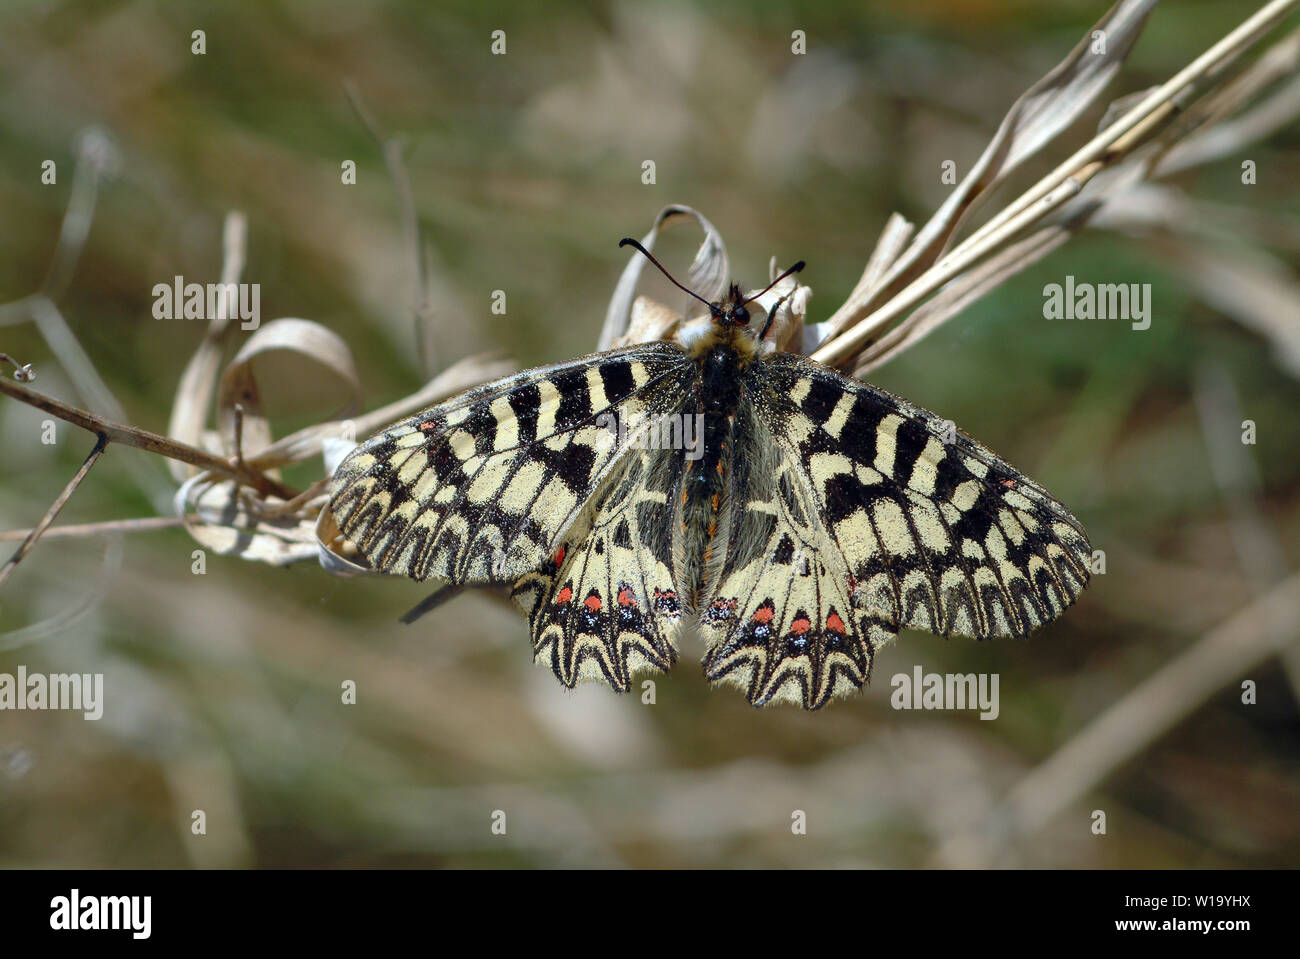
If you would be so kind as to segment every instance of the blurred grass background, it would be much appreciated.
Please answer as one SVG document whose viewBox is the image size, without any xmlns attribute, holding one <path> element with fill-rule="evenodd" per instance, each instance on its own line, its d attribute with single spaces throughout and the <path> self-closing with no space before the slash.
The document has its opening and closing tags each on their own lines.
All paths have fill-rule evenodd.
<svg viewBox="0 0 1300 959">
<path fill-rule="evenodd" d="M 470 592 L 410 628 L 396 620 L 424 591 L 406 580 L 335 580 L 311 563 L 281 570 L 210 555 L 205 576 L 191 574 L 193 542 L 180 531 L 42 542 L 0 595 L 0 634 L 103 598 L 35 640 L 0 641 L 0 670 L 105 672 L 107 708 L 97 724 L 72 713 L 0 713 L 0 862 L 7 866 L 348 865 L 533 866 L 916 866 L 954 864 L 938 851 L 1090 720 L 1253 598 L 1256 588 L 1234 553 L 1232 520 L 1210 470 L 1194 390 L 1203 363 L 1214 361 L 1257 426 L 1258 506 L 1292 570 L 1300 556 L 1300 385 L 1278 367 L 1267 344 L 1195 297 L 1164 263 L 1124 237 L 1091 232 L 1033 267 L 880 372 L 875 382 L 953 420 L 1069 503 L 1109 561 L 1076 608 L 1026 643 L 950 641 L 911 631 L 877 658 L 872 687 L 817 714 L 751 709 L 737 693 L 707 689 L 691 639 L 652 707 L 589 685 L 569 694 L 530 661 L 525 622 L 491 598 Z M 68 197 L 78 136 L 93 126 L 116 142 L 117 173 L 101 190 L 88 244 L 60 309 L 134 424 L 163 432 L 180 371 L 203 335 L 202 322 L 151 318 L 154 283 L 217 280 L 223 215 L 234 207 L 249 214 L 247 281 L 261 283 L 262 317 L 307 316 L 339 332 L 357 355 L 369 410 L 421 385 L 410 321 L 412 282 L 384 162 L 341 91 L 349 77 L 384 130 L 402 134 L 419 217 L 432 245 L 439 366 L 493 348 L 530 367 L 591 351 L 621 264 L 618 238 L 643 233 L 666 202 L 693 204 L 721 229 L 741 284 L 765 278 L 768 258 L 807 260 L 813 319 L 825 318 L 852 288 L 890 211 L 921 221 L 943 200 L 942 161 L 968 170 L 1013 99 L 1063 57 L 1106 8 L 1098 2 L 935 0 L 856 5 L 559 3 L 11 2 L 0 16 L 0 302 L 36 291 L 50 263 Z M 1242 706 L 1238 677 L 1042 829 L 1007 842 L 993 861 L 1001 865 L 1162 867 L 1293 866 L 1300 863 L 1300 747 L 1296 692 L 1276 659 L 1253 672 L 1259 704 Z M 0 530 L 32 526 L 91 447 L 90 436 L 60 423 L 56 446 L 40 444 L 42 413 L 0 401 Z M 1108 100 L 1165 80 L 1248 14 L 1242 5 L 1187 0 L 1157 10 Z M 1215 164 L 1178 180 L 1194 196 L 1296 218 L 1300 162 L 1294 128 L 1251 150 L 1260 183 L 1243 188 L 1238 163 Z M 1091 282 L 1151 283 L 1155 318 L 1140 334 L 1123 322 L 1042 320 L 1042 287 L 1069 274 Z M 1000 673 L 1001 716 L 891 710 L 889 678 L 918 664 L 928 671 Z M 166 472 L 143 452 L 112 446 L 59 519 L 62 524 L 155 514 L 137 474 Z M 44 340 L 29 323 L 0 327 L 0 349 L 36 366 L 38 390 L 77 401 Z M 286 369 L 270 402 L 280 434 L 333 412 Z M 695 240 L 686 229 L 666 235 L 667 260 L 683 269 Z M 1091 810 L 1108 812 L 1108 835 L 1090 835 Z M 791 835 L 792 810 L 807 811 L 808 835 Z M 193 809 L 207 812 L 207 836 L 190 835 Z M 807 31 L 808 55 L 790 55 L 794 29 Z M 340 184 L 341 161 L 357 162 L 357 185 Z M 358 705 L 339 704 L 346 679 L 358 683 Z M 206 30 L 206 55 L 190 54 L 192 30 Z M 58 183 L 40 185 L 45 159 L 56 160 Z M 507 55 L 488 52 L 496 29 L 506 31 Z M 495 289 L 508 292 L 506 315 L 489 310 Z M 489 831 L 496 809 L 507 813 L 507 836 Z M 656 161 L 657 183 L 641 183 L 642 161 Z"/>
</svg>

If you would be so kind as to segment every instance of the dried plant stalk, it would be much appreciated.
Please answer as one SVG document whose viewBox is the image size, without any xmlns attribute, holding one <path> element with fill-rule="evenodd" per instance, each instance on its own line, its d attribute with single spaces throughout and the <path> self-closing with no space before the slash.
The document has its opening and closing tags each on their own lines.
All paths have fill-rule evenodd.
<svg viewBox="0 0 1300 959">
<path fill-rule="evenodd" d="M 77 472 L 61 492 L 37 525 L 32 529 L 12 556 L 0 569 L 0 587 L 2 587 L 22 560 L 31 550 L 37 541 L 53 521 L 107 446 L 108 439 L 106 435 L 101 433 L 97 437 L 95 445 Z"/>
<path fill-rule="evenodd" d="M 890 326 L 915 327 L 928 318 L 907 315 L 948 284 L 963 280 L 967 272 L 1019 240 L 1032 226 L 1043 221 L 1082 192 L 1086 183 L 1148 142 L 1180 108 L 1185 95 L 1206 78 L 1222 78 L 1226 68 L 1299 5 L 1300 0 L 1273 0 L 1171 78 L 1110 124 L 1045 177 L 1003 209 L 889 299 L 872 308 L 874 292 L 862 284 L 829 321 L 831 336 L 810 354 L 813 359 L 830 365 L 849 366 L 862 362 L 868 369 L 877 366 L 903 347 L 919 340 L 920 335 L 900 335 L 891 341 L 891 346 L 864 357 L 864 350 Z M 1118 3 L 1099 25 L 1141 12 L 1138 4 Z M 948 227 L 965 211 L 959 203 L 939 211 Z M 1082 98 L 1069 106 L 1075 116 L 1085 104 Z M 926 333 L 944 321 L 929 316 Z M 1087 219 L 1072 217 L 1072 228 L 1079 229 Z M 859 316 L 852 324 L 843 324 L 838 318 Z M 1082 62 L 1073 56 L 1064 65 Z"/>
</svg>

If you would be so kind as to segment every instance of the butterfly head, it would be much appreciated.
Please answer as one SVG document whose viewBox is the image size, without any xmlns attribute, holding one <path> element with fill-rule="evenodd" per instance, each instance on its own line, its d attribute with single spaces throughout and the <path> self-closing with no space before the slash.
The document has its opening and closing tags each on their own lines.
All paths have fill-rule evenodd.
<svg viewBox="0 0 1300 959">
<path fill-rule="evenodd" d="M 785 271 L 762 291 L 746 299 L 738 284 L 732 283 L 725 298 L 712 303 L 678 282 L 640 242 L 630 238 L 623 238 L 618 246 L 632 246 L 645 256 L 679 289 L 708 306 L 714 325 L 724 329 L 740 329 L 748 327 L 751 319 L 748 305 L 763 296 L 784 279 L 802 270 L 806 263 L 801 260 Z M 774 306 L 768 313 L 768 321 L 758 339 L 762 340 L 770 326 L 775 310 Z"/>
<path fill-rule="evenodd" d="M 710 304 L 710 312 L 713 322 L 718 325 L 726 327 L 747 327 L 750 322 L 751 317 L 746 305 L 746 301 L 738 285 L 733 283 L 730 287 L 727 297 L 719 302 Z"/>
</svg>

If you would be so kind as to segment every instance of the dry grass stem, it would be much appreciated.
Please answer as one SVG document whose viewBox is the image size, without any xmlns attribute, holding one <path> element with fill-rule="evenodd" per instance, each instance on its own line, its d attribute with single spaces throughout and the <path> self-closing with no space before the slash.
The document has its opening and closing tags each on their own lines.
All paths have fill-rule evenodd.
<svg viewBox="0 0 1300 959">
<path fill-rule="evenodd" d="M 247 467 L 243 467 L 200 449 L 139 428 L 116 423 L 16 384 L 0 379 L 0 392 L 88 431 L 106 436 L 109 440 L 150 452 L 236 480 L 266 495 L 273 495 L 288 499 L 296 495 L 296 491 Z"/>
<path fill-rule="evenodd" d="M 2 587 L 22 560 L 32 549 L 43 533 L 53 521 L 107 446 L 108 438 L 103 432 L 97 435 L 95 445 L 77 472 L 64 488 L 38 524 L 30 532 L 12 556 L 0 570 L 0 587 Z"/>
<path fill-rule="evenodd" d="M 41 537 L 46 539 L 86 537 L 111 533 L 140 532 L 180 528 L 185 525 L 185 517 L 142 517 L 141 518 L 52 526 L 44 530 Z M 0 542 L 16 542 L 24 539 L 32 533 L 34 529 L 0 531 Z"/>
<path fill-rule="evenodd" d="M 900 335 L 891 341 L 892 349 L 874 351 L 869 359 L 862 352 L 893 324 L 914 326 L 921 321 L 907 315 L 947 285 L 1018 240 L 1033 225 L 1044 220 L 1082 192 L 1088 182 L 1153 139 L 1185 105 L 1183 101 L 1196 84 L 1221 79 L 1227 68 L 1300 4 L 1300 0 L 1273 0 L 1167 81 L 1142 98 L 1139 103 L 1114 120 L 1076 152 L 935 262 L 889 299 L 871 309 L 876 289 L 864 279 L 828 323 L 832 336 L 811 353 L 812 359 L 831 365 L 878 366 L 898 350 L 921 339 L 918 335 Z M 967 211 L 954 207 L 945 223 L 954 223 Z M 1221 111 L 1208 113 L 1201 120 L 1206 123 L 1225 114 Z M 1074 229 L 1081 227 L 1087 218 L 1074 218 Z M 940 324 L 932 321 L 927 326 L 927 332 Z M 1111 13 L 1120 12 L 1121 3 Z"/>
</svg>

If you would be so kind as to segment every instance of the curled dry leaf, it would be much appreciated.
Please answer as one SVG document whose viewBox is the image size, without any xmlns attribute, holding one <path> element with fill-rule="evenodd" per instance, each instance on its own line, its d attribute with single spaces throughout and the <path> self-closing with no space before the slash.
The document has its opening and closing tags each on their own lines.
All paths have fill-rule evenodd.
<svg viewBox="0 0 1300 959">
<path fill-rule="evenodd" d="M 315 514 L 325 502 L 324 495 L 317 497 L 298 510 L 282 512 L 271 511 L 284 502 L 273 499 L 262 499 L 254 492 L 231 481 L 214 479 L 204 472 L 186 481 L 177 492 L 174 505 L 179 516 L 184 517 L 186 529 L 199 544 L 212 552 L 281 566 L 315 557 L 317 553 L 315 531 Z"/>
<path fill-rule="evenodd" d="M 298 318 L 280 318 L 263 325 L 247 340 L 222 374 L 217 397 L 217 412 L 221 433 L 223 452 L 233 456 L 238 448 L 246 460 L 257 455 L 271 445 L 270 425 L 262 411 L 262 403 L 253 364 L 256 358 L 274 352 L 289 352 L 317 364 L 345 389 L 345 400 L 339 406 L 345 416 L 357 408 L 360 395 L 360 382 L 350 350 L 339 336 L 318 323 Z M 242 441 L 236 442 L 236 405 L 242 410 Z"/>
<path fill-rule="evenodd" d="M 669 339 L 682 319 L 682 316 L 666 306 L 645 296 L 639 296 L 633 303 L 629 322 L 625 333 L 614 340 L 610 348 Z"/>
<path fill-rule="evenodd" d="M 730 279 L 730 270 L 725 245 L 720 234 L 711 222 L 696 210 L 683 205 L 668 205 L 659 212 L 651 229 L 641 240 L 643 246 L 652 252 L 660 231 L 680 216 L 690 218 L 704 231 L 705 236 L 690 267 L 685 285 L 710 302 L 720 298 Z M 598 340 L 597 350 L 607 350 L 628 333 L 637 284 L 647 261 L 643 256 L 634 252 L 619 279 L 607 309 L 605 322 Z"/>
<path fill-rule="evenodd" d="M 606 323 L 597 346 L 598 350 L 671 338 L 679 325 L 701 314 L 702 309 L 696 301 L 686 298 L 684 311 L 677 310 L 644 296 L 636 296 L 636 287 L 647 258 L 635 252 L 619 280 L 610 302 Z M 709 221 L 696 211 L 683 205 L 670 205 L 661 211 L 642 244 L 651 251 L 662 226 L 672 217 L 682 215 L 694 218 L 706 234 L 692 265 L 686 285 L 704 299 L 712 302 L 721 297 L 730 281 L 728 261 L 722 236 Z M 770 339 L 782 349 L 801 351 L 804 345 L 806 308 L 812 292 L 808 286 L 800 286 L 793 275 L 754 301 L 765 314 L 774 305 L 780 303 Z M 781 272 L 774 257 L 768 274 L 772 280 Z M 750 295 L 759 293 L 762 286 L 749 291 Z M 607 337 L 611 330 L 616 332 L 612 338 Z"/>
<path fill-rule="evenodd" d="M 205 549 L 278 565 L 316 558 L 331 550 L 324 530 L 318 540 L 317 522 L 327 498 L 324 490 L 291 502 L 260 496 L 251 489 L 202 473 L 187 480 L 175 496 L 176 513 L 186 518 L 186 529 Z M 265 472 L 321 454 L 330 440 L 339 441 L 332 450 L 334 462 L 360 438 L 389 423 L 477 385 L 510 374 L 514 365 L 490 358 L 476 357 L 464 360 L 438 375 L 419 391 L 395 403 L 355 419 L 331 420 L 302 429 L 253 453 L 247 448 L 249 416 L 245 414 L 245 461 L 251 468 Z M 252 337 L 224 374 L 220 410 L 232 417 L 234 402 L 249 403 L 269 439 L 269 423 L 261 419 L 251 365 L 252 358 L 273 349 L 288 349 L 310 357 L 342 387 L 342 406 L 353 406 L 359 387 L 350 352 L 339 337 L 319 325 L 307 320 L 280 320 L 264 325 L 265 338 Z M 339 563 L 326 566 L 335 572 L 358 571 L 339 556 Z M 229 454 L 233 436 L 221 439 Z"/>
<path fill-rule="evenodd" d="M 182 373 L 178 386 L 167 432 L 170 437 L 193 446 L 203 446 L 205 427 L 215 397 L 224 347 L 232 329 L 231 320 L 232 309 L 218 309 L 210 320 L 203 339 Z M 226 218 L 223 235 L 224 258 L 220 281 L 224 289 L 227 284 L 238 283 L 243 269 L 246 238 L 246 218 L 240 211 L 232 211 Z M 194 466 L 168 459 L 168 467 L 176 481 L 183 481 L 199 472 Z"/>
<path fill-rule="evenodd" d="M 271 426 L 263 411 L 253 360 L 272 352 L 288 352 L 310 361 L 317 377 L 324 373 L 332 392 L 342 396 L 338 408 L 354 409 L 361 388 L 350 350 L 340 337 L 319 324 L 299 318 L 284 318 L 267 322 L 248 339 L 218 380 L 211 365 L 230 322 L 215 319 L 182 381 L 182 389 L 209 390 L 208 397 L 179 395 L 172 421 L 198 437 L 204 437 L 202 411 L 206 409 L 213 389 L 217 391 L 217 414 L 221 429 L 217 442 L 218 452 L 230 458 L 239 453 L 249 463 L 273 447 Z M 260 497 L 252 490 L 201 471 L 186 479 L 175 495 L 175 509 L 193 538 L 210 551 L 281 565 L 316 556 L 315 515 L 325 500 L 322 494 L 285 510 L 285 501 Z"/>
<path fill-rule="evenodd" d="M 752 301 L 758 308 L 755 314 L 764 318 L 775 306 L 776 312 L 772 319 L 772 327 L 768 338 L 778 349 L 797 352 L 802 351 L 807 307 L 812 295 L 812 288 L 797 283 L 797 275 L 791 275 Z M 761 288 L 749 291 L 748 296 L 758 292 Z"/>
<path fill-rule="evenodd" d="M 343 536 L 329 509 L 321 508 L 313 531 L 318 561 L 326 571 L 338 576 L 356 576 L 375 572 L 368 566 L 354 561 L 351 557 L 358 555 L 355 547 Z"/>
</svg>

